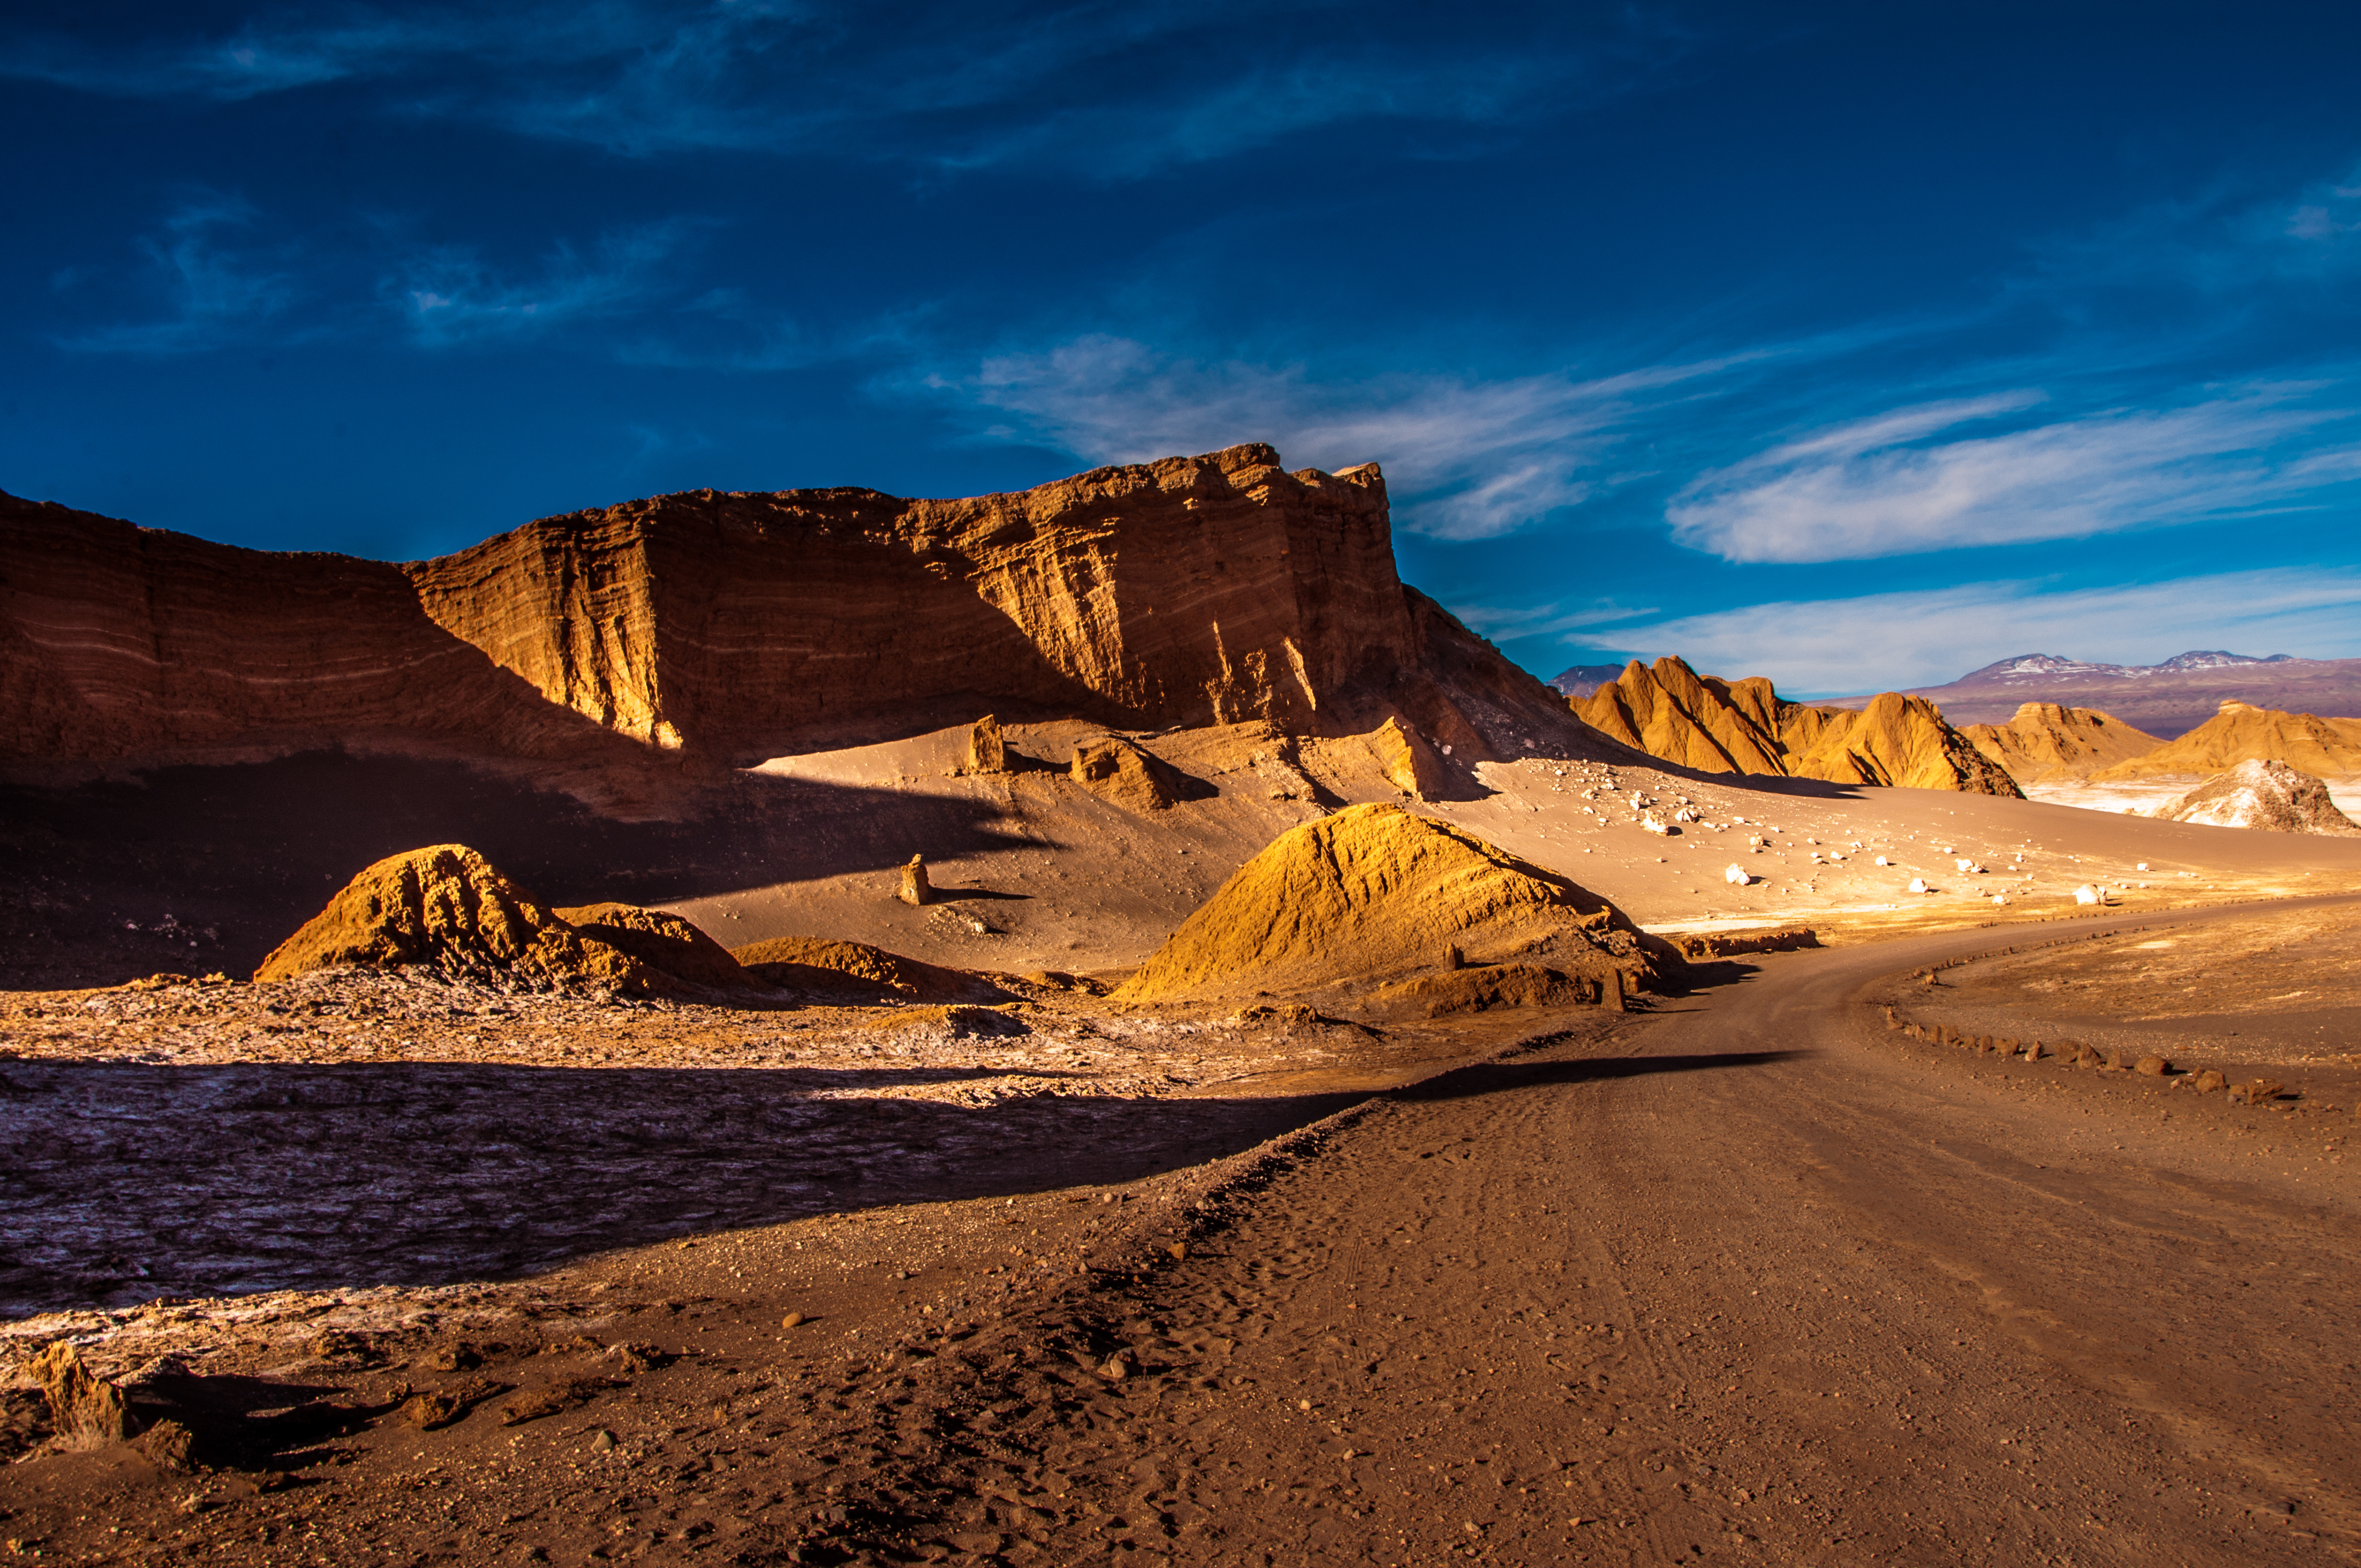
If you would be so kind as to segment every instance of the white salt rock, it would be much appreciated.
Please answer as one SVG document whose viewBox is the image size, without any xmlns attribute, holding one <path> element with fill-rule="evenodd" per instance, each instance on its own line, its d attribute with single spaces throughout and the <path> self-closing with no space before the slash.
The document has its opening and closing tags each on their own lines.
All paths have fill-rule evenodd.
<svg viewBox="0 0 2361 1568">
<path fill-rule="evenodd" d="M 1909 884 L 1906 891 L 1913 894 L 1927 894 L 1934 890 L 1921 878 L 1914 878 Z"/>
<path fill-rule="evenodd" d="M 1991 902 L 1996 905 L 2006 905 L 2009 901 L 2005 894 L 1993 894 Z"/>
<path fill-rule="evenodd" d="M 2077 904 L 2081 905 L 2098 905 L 2104 903 L 2104 896 L 2102 890 L 2090 884 L 2084 884 L 2076 889 L 2073 895 Z"/>
<path fill-rule="evenodd" d="M 1733 863 L 1725 870 L 1725 881 L 1733 885 L 1743 886 L 1751 884 L 1753 877 L 1739 864 Z"/>
<path fill-rule="evenodd" d="M 1888 867 L 1893 863 L 1887 856 L 1880 855 L 1875 858 L 1874 864 L 1880 867 Z"/>
<path fill-rule="evenodd" d="M 2149 862 L 2138 862 L 2136 866 L 2136 870 L 2145 872 L 2150 870 Z"/>
</svg>

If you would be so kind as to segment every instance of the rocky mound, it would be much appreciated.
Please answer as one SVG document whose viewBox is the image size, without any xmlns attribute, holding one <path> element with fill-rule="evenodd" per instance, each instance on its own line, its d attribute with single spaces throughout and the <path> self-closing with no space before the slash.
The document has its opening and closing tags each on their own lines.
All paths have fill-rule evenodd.
<svg viewBox="0 0 2361 1568">
<path fill-rule="evenodd" d="M 818 1000 L 852 1005 L 905 1000 L 939 1004 L 1002 1003 L 1015 998 L 984 977 L 967 971 L 936 966 L 862 943 L 804 938 L 779 938 L 731 948 L 729 955 L 746 970 L 766 983 Z"/>
<path fill-rule="evenodd" d="M 1102 799 L 1128 811 L 1142 814 L 1168 809 L 1180 798 L 1183 782 L 1179 773 L 1126 738 L 1104 737 L 1076 746 L 1070 772 L 1073 781 Z"/>
<path fill-rule="evenodd" d="M 2164 819 L 2194 824 L 2336 836 L 2361 836 L 2361 828 L 2336 808 L 2323 782 L 2281 762 L 2249 760 L 2211 779 L 2155 814 Z"/>
<path fill-rule="evenodd" d="M 2316 776 L 2341 777 L 2361 775 L 2361 718 L 2332 718 L 2254 707 L 2241 700 L 2223 700 L 2213 718 L 2174 740 L 2092 775 L 2094 782 L 2129 781 L 2179 775 L 2213 775 L 2249 761 L 2275 761 Z"/>
<path fill-rule="evenodd" d="M 267 957 L 254 974 L 257 981 L 284 980 L 309 971 L 335 967 L 424 965 L 478 979 L 520 981 L 534 984 L 599 984 L 639 993 L 668 989 L 664 977 L 632 955 L 581 933 L 466 845 L 439 845 L 387 858 L 365 869 L 332 898 L 326 907 Z"/>
<path fill-rule="evenodd" d="M 763 982 L 746 971 L 726 949 L 700 928 L 679 915 L 618 903 L 560 909 L 555 914 L 583 936 L 630 955 L 651 969 L 693 986 L 727 990 L 758 986 Z"/>
<path fill-rule="evenodd" d="M 1148 1002 L 1299 994 L 1337 985 L 1368 987 L 1463 966 L 1516 962 L 1544 966 L 1564 977 L 1630 987 L 1657 987 L 1677 970 L 1679 959 L 1598 895 L 1450 826 L 1389 805 L 1363 805 L 1289 830 L 1243 866 L 1114 995 L 1119 999 Z"/>
<path fill-rule="evenodd" d="M 2037 701 L 2023 703 L 2005 725 L 1968 725 L 1960 730 L 1976 749 L 2022 784 L 2078 779 L 2145 755 L 2166 742 L 2101 710 Z"/>
<path fill-rule="evenodd" d="M 1807 706 L 1780 699 L 1768 679 L 1752 677 L 1734 682 L 1697 674 L 1684 661 L 1668 655 L 1647 667 L 1633 660 L 1618 678 L 1571 707 L 1576 715 L 1594 729 L 1626 745 L 1694 771 L 1813 778 L 1837 783 L 1939 789 L 2021 798 L 2014 779 L 1944 720 L 1941 712 L 1924 699 L 1886 692 L 1861 710 Z"/>
</svg>

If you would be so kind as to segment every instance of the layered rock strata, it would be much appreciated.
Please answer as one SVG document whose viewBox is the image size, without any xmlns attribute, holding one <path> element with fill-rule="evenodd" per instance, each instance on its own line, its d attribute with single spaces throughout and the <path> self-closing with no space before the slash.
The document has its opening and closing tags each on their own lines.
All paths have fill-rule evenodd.
<svg viewBox="0 0 2361 1568">
<path fill-rule="evenodd" d="M 2022 797 L 2013 778 L 1949 725 L 1932 703 L 1896 693 L 1881 694 L 1861 711 L 1797 704 L 1778 697 L 1770 680 L 1755 676 L 1733 682 L 1698 674 L 1682 660 L 1668 655 L 1649 667 L 1632 660 L 1620 677 L 1571 707 L 1576 716 L 1600 734 L 1697 773 L 1787 776 L 1848 784 L 1916 787 Z"/>
<path fill-rule="evenodd" d="M 759 493 L 690 492 L 542 520 L 453 555 L 409 565 L 237 549 L 49 505 L 0 497 L 0 757 L 45 760 L 186 759 L 408 735 L 463 751 L 524 757 L 639 753 L 730 761 L 789 751 L 799 737 L 1010 711 L 1071 716 L 1128 729 L 1260 719 L 1293 733 L 1360 733 L 1394 714 L 1475 759 L 1512 749 L 1553 708 L 1547 691 L 1396 576 L 1385 486 L 1377 467 L 1287 472 L 1269 446 L 1245 445 L 1202 456 L 1096 470 L 1022 493 L 919 501 L 854 488 Z"/>
</svg>

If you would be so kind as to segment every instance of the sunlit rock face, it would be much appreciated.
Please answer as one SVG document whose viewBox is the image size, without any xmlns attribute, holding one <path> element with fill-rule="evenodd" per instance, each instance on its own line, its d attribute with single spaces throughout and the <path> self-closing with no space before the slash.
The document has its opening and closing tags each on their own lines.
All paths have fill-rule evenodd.
<svg viewBox="0 0 2361 1568">
<path fill-rule="evenodd" d="M 678 494 L 537 521 L 453 555 L 412 565 L 239 549 L 47 504 L 0 497 L 0 750 L 17 759 L 205 758 L 401 734 L 511 756 L 557 756 L 618 744 L 650 752 L 758 753 L 818 727 L 854 724 L 970 697 L 1141 728 L 1262 720 L 1287 730 L 1339 732 L 1400 713 L 1441 743 L 1490 755 L 1486 703 L 1507 704 L 1523 729 L 1551 707 L 1544 691 L 1396 576 L 1384 480 L 1376 467 L 1287 473 L 1269 446 L 1246 445 L 1206 455 L 1096 470 L 1030 490 L 956 500 L 906 500 L 863 489 Z"/>
</svg>

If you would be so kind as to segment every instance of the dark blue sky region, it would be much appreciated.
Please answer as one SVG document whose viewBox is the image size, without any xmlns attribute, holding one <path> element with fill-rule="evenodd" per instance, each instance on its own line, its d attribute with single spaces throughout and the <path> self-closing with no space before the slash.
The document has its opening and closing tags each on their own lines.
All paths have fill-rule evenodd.
<svg viewBox="0 0 2361 1568">
<path fill-rule="evenodd" d="M 1296 466 L 1385 465 L 1405 572 L 1537 671 L 1665 651 L 1809 695 L 1934 681 L 2028 650 L 2140 663 L 2193 647 L 2361 656 L 2361 96 L 2352 83 L 2361 14 L 2350 6 L 1071 5 L 582 4 L 498 6 L 18 4 L 0 22 L 0 488 L 223 540 L 407 558 L 445 552 L 536 516 L 668 490 L 852 484 L 938 496 L 1027 486 L 1091 466 L 1268 439 Z"/>
</svg>

